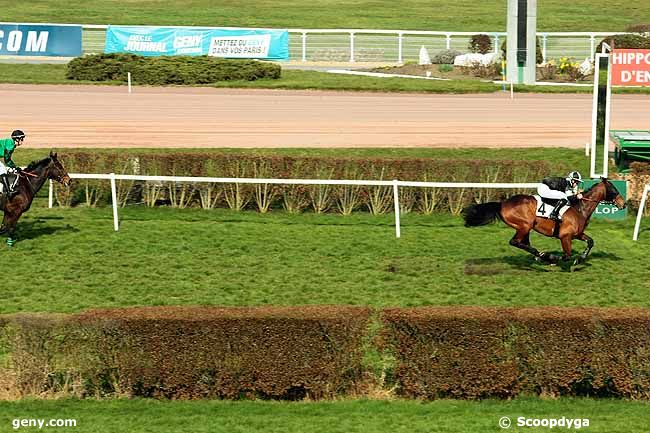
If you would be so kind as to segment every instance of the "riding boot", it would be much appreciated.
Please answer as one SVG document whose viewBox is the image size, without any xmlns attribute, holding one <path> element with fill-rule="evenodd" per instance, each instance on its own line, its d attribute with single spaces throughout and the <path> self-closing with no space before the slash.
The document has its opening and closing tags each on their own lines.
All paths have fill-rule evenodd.
<svg viewBox="0 0 650 433">
<path fill-rule="evenodd" d="M 563 199 L 558 200 L 558 201 L 555 206 L 550 215 L 549 218 L 553 220 L 559 221 L 559 212 L 564 205 L 568 204 L 568 200 L 563 198 Z"/>
<path fill-rule="evenodd" d="M 15 194 L 15 191 L 12 190 L 7 174 L 3 174 L 1 175 L 0 176 L 0 180 L 2 181 L 3 189 L 8 200 L 11 200 Z"/>
</svg>

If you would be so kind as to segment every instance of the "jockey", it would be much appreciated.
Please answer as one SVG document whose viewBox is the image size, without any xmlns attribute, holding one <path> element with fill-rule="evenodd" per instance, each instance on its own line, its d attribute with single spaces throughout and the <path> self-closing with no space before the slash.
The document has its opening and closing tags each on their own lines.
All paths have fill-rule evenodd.
<svg viewBox="0 0 650 433">
<path fill-rule="evenodd" d="M 566 178 L 562 177 L 548 177 L 544 178 L 538 187 L 538 194 L 543 198 L 558 200 L 549 218 L 555 220 L 559 220 L 559 212 L 562 207 L 569 203 L 570 199 L 582 199 L 582 194 L 578 192 L 578 187 L 582 180 L 581 174 L 577 171 L 573 171 L 568 174 Z"/>
<path fill-rule="evenodd" d="M 11 138 L 0 139 L 0 152 L 4 160 L 4 164 L 0 160 L 0 178 L 8 199 L 12 199 L 15 194 L 9 181 L 8 176 L 8 168 L 17 172 L 21 171 L 20 167 L 17 167 L 11 158 L 16 147 L 20 146 L 23 142 L 25 138 L 24 132 L 20 130 L 14 130 L 11 135 Z"/>
</svg>

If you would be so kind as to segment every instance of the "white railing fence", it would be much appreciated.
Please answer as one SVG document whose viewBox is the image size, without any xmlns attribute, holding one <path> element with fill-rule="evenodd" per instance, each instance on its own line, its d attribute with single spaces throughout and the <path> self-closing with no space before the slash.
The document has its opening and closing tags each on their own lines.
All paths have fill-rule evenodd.
<svg viewBox="0 0 650 433">
<path fill-rule="evenodd" d="M 116 180 L 132 180 L 162 182 L 195 183 L 259 184 L 304 185 L 339 185 L 362 186 L 389 186 L 393 188 L 395 223 L 395 232 L 397 238 L 401 237 L 400 216 L 399 187 L 444 188 L 478 188 L 501 189 L 533 189 L 537 187 L 538 183 L 467 183 L 433 182 L 400 181 L 395 179 L 391 181 L 381 180 L 353 180 L 309 179 L 274 179 L 240 178 L 193 177 L 171 176 L 157 176 L 109 174 L 86 174 L 72 173 L 68 175 L 74 179 L 84 179 L 109 180 L 111 184 L 111 193 L 113 214 L 114 230 L 119 231 L 119 221 Z M 53 208 L 54 185 L 50 180 L 49 187 L 48 207 Z"/>
<path fill-rule="evenodd" d="M 475 34 L 486 34 L 492 37 L 494 51 L 498 53 L 507 32 L 454 32 L 432 31 L 347 29 L 289 29 L 290 59 L 294 61 L 313 62 L 363 62 L 402 63 L 418 60 L 420 47 L 424 46 L 432 57 L 443 49 L 453 49 L 466 52 L 471 36 Z M 613 32 L 539 32 L 540 44 L 544 60 L 571 57 L 578 59 L 593 58 L 597 44 L 605 37 L 617 33 Z M 83 53 L 102 53 L 104 49 L 105 36 L 107 25 L 83 25 Z"/>
<path fill-rule="evenodd" d="M 647 200 L 648 194 L 650 191 L 650 185 L 646 185 L 643 192 L 638 211 L 634 229 L 633 240 L 637 242 L 639 233 L 641 220 L 644 212 Z"/>
</svg>

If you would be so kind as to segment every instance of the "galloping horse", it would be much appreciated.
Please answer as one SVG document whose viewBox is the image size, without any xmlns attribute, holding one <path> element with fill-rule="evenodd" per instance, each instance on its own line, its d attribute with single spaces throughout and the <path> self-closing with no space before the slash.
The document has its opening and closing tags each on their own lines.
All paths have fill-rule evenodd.
<svg viewBox="0 0 650 433">
<path fill-rule="evenodd" d="M 42 187 L 46 180 L 50 179 L 61 183 L 66 186 L 70 184 L 70 178 L 60 161 L 57 158 L 57 154 L 50 152 L 49 156 L 39 161 L 32 162 L 24 170 L 19 173 L 16 188 L 16 193 L 11 200 L 7 200 L 7 193 L 0 195 L 0 209 L 4 211 L 4 218 L 0 229 L 0 233 L 8 233 L 7 245 L 11 246 L 16 242 L 15 234 L 17 222 L 21 215 L 29 209 L 36 194 Z"/>
<path fill-rule="evenodd" d="M 463 215 L 466 227 L 485 225 L 494 221 L 497 217 L 517 231 L 510 241 L 510 245 L 524 250 L 535 256 L 536 260 L 551 263 L 557 263 L 561 257 L 539 251 L 530 245 L 529 235 L 532 229 L 548 237 L 556 237 L 560 239 L 564 253 L 562 259 L 566 261 L 571 258 L 572 240 L 577 239 L 587 242 L 587 247 L 574 263 L 578 263 L 585 260 L 594 245 L 593 239 L 584 233 L 590 218 L 600 202 L 612 202 L 620 209 L 625 208 L 625 201 L 613 184 L 605 178 L 601 178 L 601 182 L 594 185 L 587 191 L 583 193 L 583 197 L 574 204 L 564 214 L 558 228 L 554 220 L 543 218 L 536 216 L 536 200 L 533 196 L 525 195 L 516 195 L 502 202 L 493 202 L 471 205 L 463 210 Z"/>
</svg>

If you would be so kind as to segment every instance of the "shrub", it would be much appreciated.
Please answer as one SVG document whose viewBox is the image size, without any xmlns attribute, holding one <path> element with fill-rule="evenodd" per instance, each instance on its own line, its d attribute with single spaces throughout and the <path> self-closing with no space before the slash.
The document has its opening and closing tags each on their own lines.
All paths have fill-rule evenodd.
<svg viewBox="0 0 650 433">
<path fill-rule="evenodd" d="M 448 64 L 440 64 L 438 68 L 438 71 L 442 73 L 445 73 L 452 72 L 454 68 L 453 67 L 452 65 Z"/>
<path fill-rule="evenodd" d="M 67 65 L 67 79 L 95 81 L 127 81 L 127 72 L 131 72 L 133 82 L 141 84 L 158 85 L 192 85 L 207 84 L 223 81 L 240 80 L 251 81 L 264 78 L 276 79 L 280 77 L 281 67 L 275 64 L 253 60 L 245 60 L 223 59 L 205 56 L 181 56 L 147 57 L 119 53 L 115 54 L 102 54 L 82 56 L 74 59 Z"/>
<path fill-rule="evenodd" d="M 454 50 L 441 50 L 434 55 L 431 59 L 432 64 L 453 64 L 455 57 L 462 54 L 460 51 Z"/>
<path fill-rule="evenodd" d="M 602 50 L 602 43 L 604 42 L 614 49 L 650 49 L 650 36 L 646 36 L 639 34 L 619 34 L 605 37 L 597 46 L 596 51 L 599 54 Z"/>
<path fill-rule="evenodd" d="M 9 346 L 22 395 L 38 395 L 64 390 L 60 384 L 70 384 L 65 390 L 80 396 L 121 395 L 166 398 L 231 398 L 254 397 L 284 399 L 293 399 L 330 397 L 349 392 L 361 378 L 362 352 L 370 310 L 364 307 L 308 307 L 221 308 L 217 307 L 160 307 L 100 310 L 55 319 L 29 315 L 15 319 L 8 326 Z"/>
<path fill-rule="evenodd" d="M 485 34 L 476 34 L 471 37 L 468 45 L 468 49 L 473 53 L 487 54 L 492 51 L 493 46 L 492 39 L 489 35 Z"/>
<path fill-rule="evenodd" d="M 650 309 L 561 308 L 557 307 L 526 308 L 428 307 L 424 308 L 384 310 L 382 317 L 385 346 L 391 348 L 397 359 L 395 374 L 402 394 L 408 397 L 433 399 L 442 397 L 463 398 L 509 397 L 529 393 L 553 396 L 578 395 L 650 398 Z"/>
</svg>

